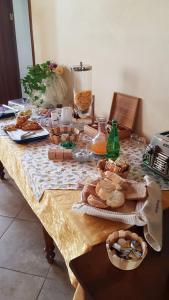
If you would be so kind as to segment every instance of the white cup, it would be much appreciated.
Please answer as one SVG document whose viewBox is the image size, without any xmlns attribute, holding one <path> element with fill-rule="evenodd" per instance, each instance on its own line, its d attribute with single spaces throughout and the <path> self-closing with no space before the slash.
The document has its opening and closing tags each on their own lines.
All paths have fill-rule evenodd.
<svg viewBox="0 0 169 300">
<path fill-rule="evenodd" d="M 57 121 L 58 119 L 58 111 L 56 110 L 52 111 L 51 112 L 51 117 L 52 121 Z"/>
<path fill-rule="evenodd" d="M 64 124 L 70 124 L 72 121 L 72 116 L 73 112 L 72 107 L 64 107 L 62 108 L 61 117 L 61 122 Z"/>
</svg>

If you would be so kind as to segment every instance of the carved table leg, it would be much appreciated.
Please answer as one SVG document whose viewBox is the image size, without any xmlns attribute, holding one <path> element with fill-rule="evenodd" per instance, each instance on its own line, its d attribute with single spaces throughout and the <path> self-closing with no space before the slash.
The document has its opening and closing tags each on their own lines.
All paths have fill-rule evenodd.
<svg viewBox="0 0 169 300">
<path fill-rule="evenodd" d="M 45 245 L 44 252 L 45 250 L 47 260 L 49 264 L 53 264 L 54 262 L 55 253 L 54 250 L 55 248 L 53 240 L 47 232 L 43 226 L 41 227 L 43 227 L 43 231 L 45 243 Z"/>
<path fill-rule="evenodd" d="M 5 176 L 4 167 L 1 161 L 0 162 L 0 178 L 1 180 L 5 179 Z"/>
</svg>

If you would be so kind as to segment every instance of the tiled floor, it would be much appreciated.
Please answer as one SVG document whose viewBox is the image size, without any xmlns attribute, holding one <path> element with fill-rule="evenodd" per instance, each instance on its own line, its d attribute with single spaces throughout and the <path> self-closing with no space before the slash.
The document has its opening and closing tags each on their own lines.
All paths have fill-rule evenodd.
<svg viewBox="0 0 169 300">
<path fill-rule="evenodd" d="M 58 265 L 50 266 L 47 262 L 43 251 L 44 245 L 41 226 L 38 220 L 13 182 L 7 174 L 7 180 L 3 181 L 0 180 L 0 300 L 72 300 L 74 291 L 69 282 L 68 276 L 65 269 L 63 267 L 63 261 L 61 261 L 61 256 L 59 256 Z"/>
</svg>

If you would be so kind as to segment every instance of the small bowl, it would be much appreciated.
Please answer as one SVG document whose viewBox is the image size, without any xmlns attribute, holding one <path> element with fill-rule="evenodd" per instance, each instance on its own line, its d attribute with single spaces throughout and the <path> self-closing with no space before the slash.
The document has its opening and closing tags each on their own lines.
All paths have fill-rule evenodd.
<svg viewBox="0 0 169 300">
<path fill-rule="evenodd" d="M 121 230 L 119 231 L 113 232 L 112 234 L 108 236 L 106 243 L 106 247 L 109 259 L 113 265 L 122 270 L 132 270 L 137 268 L 141 263 L 145 257 L 147 253 L 147 245 L 145 241 L 139 236 L 137 234 L 127 230 L 128 231 Z M 137 241 L 141 245 L 142 251 L 142 257 L 136 260 L 132 259 L 129 260 L 119 257 L 115 249 L 110 249 L 110 246 L 114 243 L 116 243 L 119 238 L 125 238 Z"/>
</svg>

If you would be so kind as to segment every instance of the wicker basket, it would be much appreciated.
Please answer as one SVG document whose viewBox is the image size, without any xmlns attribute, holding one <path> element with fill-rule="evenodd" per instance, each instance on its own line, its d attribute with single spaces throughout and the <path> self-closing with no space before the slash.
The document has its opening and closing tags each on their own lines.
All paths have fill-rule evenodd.
<svg viewBox="0 0 169 300">
<path fill-rule="evenodd" d="M 122 230 L 118 231 L 117 231 L 108 236 L 106 243 L 106 246 L 109 258 L 112 264 L 118 268 L 122 270 L 132 270 L 138 267 L 141 263 L 145 257 L 147 253 L 147 245 L 143 240 L 143 239 L 136 234 L 129 231 L 125 231 Z M 136 260 L 133 259 L 129 260 L 122 258 L 121 258 L 116 254 L 116 250 L 115 249 L 113 250 L 110 249 L 110 245 L 111 245 L 116 242 L 120 238 L 125 238 L 138 241 L 140 243 L 142 250 L 142 257 Z"/>
<path fill-rule="evenodd" d="M 126 178 L 128 177 L 129 171 L 130 168 L 128 166 L 128 169 L 126 171 L 122 172 L 114 172 L 109 169 L 106 169 L 106 163 L 107 159 L 103 159 L 99 161 L 97 165 L 97 169 L 99 174 L 101 177 L 105 177 L 105 172 L 108 171 L 109 171 L 118 175 L 121 177 Z"/>
</svg>

